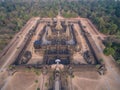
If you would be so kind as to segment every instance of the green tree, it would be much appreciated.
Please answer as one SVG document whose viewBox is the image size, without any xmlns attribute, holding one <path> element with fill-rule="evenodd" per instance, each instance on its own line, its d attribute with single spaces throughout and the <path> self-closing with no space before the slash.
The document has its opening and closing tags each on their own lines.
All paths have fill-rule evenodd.
<svg viewBox="0 0 120 90">
<path fill-rule="evenodd" d="M 106 47 L 103 52 L 105 55 L 109 56 L 110 55 L 114 55 L 115 51 L 112 47 Z"/>
<path fill-rule="evenodd" d="M 40 88 L 37 88 L 37 90 L 40 90 Z"/>
<path fill-rule="evenodd" d="M 120 17 L 120 1 L 118 1 L 117 4 L 116 8 L 115 13 L 117 17 Z"/>
<path fill-rule="evenodd" d="M 115 34 L 118 27 L 116 24 L 111 24 L 110 27 L 110 34 Z"/>
<path fill-rule="evenodd" d="M 117 60 L 117 63 L 120 64 L 120 60 Z"/>
</svg>

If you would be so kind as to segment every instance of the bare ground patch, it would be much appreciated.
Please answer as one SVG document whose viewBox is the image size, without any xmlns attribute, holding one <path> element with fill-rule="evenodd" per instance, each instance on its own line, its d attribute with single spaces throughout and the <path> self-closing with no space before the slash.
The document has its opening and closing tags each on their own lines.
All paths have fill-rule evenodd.
<svg viewBox="0 0 120 90">
<path fill-rule="evenodd" d="M 19 72 L 18 72 L 14 74 L 8 82 L 4 85 L 2 89 L 7 90 L 29 90 L 27 88 L 31 89 L 30 88 L 30 87 L 33 88 L 35 87 L 34 83 L 35 83 L 36 78 L 37 80 L 37 76 L 33 73 Z"/>
</svg>

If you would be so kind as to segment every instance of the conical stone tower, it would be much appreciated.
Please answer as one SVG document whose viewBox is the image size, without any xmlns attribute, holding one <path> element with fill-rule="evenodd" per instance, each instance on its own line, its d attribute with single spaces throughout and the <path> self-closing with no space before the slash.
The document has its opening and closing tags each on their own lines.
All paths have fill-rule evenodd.
<svg viewBox="0 0 120 90">
<path fill-rule="evenodd" d="M 65 21 L 65 25 L 68 26 L 68 21 Z"/>
<path fill-rule="evenodd" d="M 62 30 L 62 26 L 60 20 L 58 18 L 57 23 L 57 24 L 55 28 L 57 30 Z"/>
<path fill-rule="evenodd" d="M 52 22 L 51 20 L 50 25 L 53 26 L 53 21 Z"/>
<path fill-rule="evenodd" d="M 46 28 L 48 38 L 49 37 L 53 34 L 52 33 L 51 28 L 48 26 Z"/>
<path fill-rule="evenodd" d="M 70 37 L 70 33 L 69 26 L 67 24 L 66 31 L 66 37 Z"/>
</svg>

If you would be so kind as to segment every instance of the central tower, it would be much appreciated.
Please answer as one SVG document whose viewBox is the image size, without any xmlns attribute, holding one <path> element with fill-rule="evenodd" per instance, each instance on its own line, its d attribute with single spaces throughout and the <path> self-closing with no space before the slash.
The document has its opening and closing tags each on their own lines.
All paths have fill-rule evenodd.
<svg viewBox="0 0 120 90">
<path fill-rule="evenodd" d="M 58 30 L 62 30 L 63 29 L 62 26 L 61 22 L 58 18 L 57 21 L 57 23 L 55 29 Z"/>
</svg>

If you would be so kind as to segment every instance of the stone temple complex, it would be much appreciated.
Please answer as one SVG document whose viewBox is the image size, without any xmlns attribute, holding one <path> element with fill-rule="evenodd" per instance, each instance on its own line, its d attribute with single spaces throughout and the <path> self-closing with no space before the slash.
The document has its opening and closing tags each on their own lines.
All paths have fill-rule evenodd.
<svg viewBox="0 0 120 90">
<path fill-rule="evenodd" d="M 17 53 L 14 54 L 14 58 L 10 60 L 14 60 L 9 63 L 5 64 L 1 65 L 1 70 L 5 70 L 3 69 L 7 67 L 7 64 L 9 64 L 10 68 L 8 70 L 10 74 L 10 75 L 14 75 L 17 72 L 33 71 L 37 73 L 38 75 L 38 72 L 41 73 L 40 79 L 41 77 L 38 87 L 42 90 L 73 90 L 72 87 L 71 81 L 74 76 L 90 76 L 87 74 L 85 75 L 81 74 L 85 72 L 85 73 L 89 72 L 92 76 L 93 72 L 95 77 L 99 77 L 99 75 L 104 75 L 106 70 L 105 65 L 101 60 L 100 52 L 95 43 L 89 31 L 87 31 L 85 26 L 81 21 L 85 18 L 73 18 L 69 19 L 63 18 L 41 18 L 37 17 L 30 20 L 28 23 L 36 23 L 34 24 L 36 25 L 32 24 L 30 29 L 25 31 L 24 30 L 20 32 L 17 36 L 17 39 L 22 38 L 23 38 L 23 40 L 21 46 L 14 45 L 17 46 Z M 97 32 L 94 33 L 97 35 Z M 76 90 L 80 90 L 78 89 L 73 89 Z M 22 33 L 24 34 L 26 35 L 22 35 Z"/>
<path fill-rule="evenodd" d="M 65 22 L 60 22 L 60 20 L 57 20 L 57 22 L 51 22 L 55 24 L 54 25 L 50 25 L 50 23 L 47 23 L 45 27 L 44 26 L 42 33 L 40 38 L 39 36 L 39 39 L 35 41 L 34 46 L 34 52 L 39 55 L 43 55 L 44 56 L 43 59 L 44 64 L 46 64 L 51 65 L 56 63 L 55 61 L 56 59 L 60 59 L 61 60 L 60 64 L 62 64 L 66 65 L 70 64 L 71 61 L 74 53 L 77 52 L 79 52 L 81 49 L 81 45 L 77 40 L 75 36 L 76 36 L 75 32 L 73 30 L 73 25 L 70 23 L 66 24 Z M 36 43 L 37 42 L 39 43 Z"/>
</svg>

